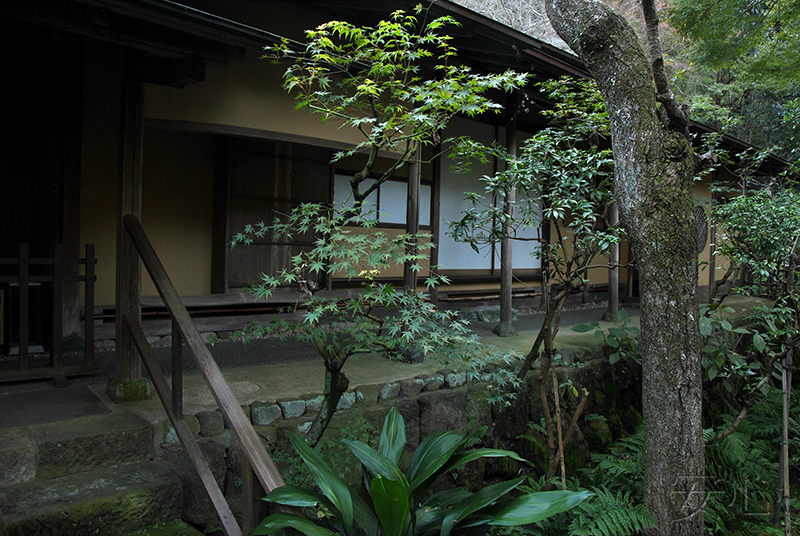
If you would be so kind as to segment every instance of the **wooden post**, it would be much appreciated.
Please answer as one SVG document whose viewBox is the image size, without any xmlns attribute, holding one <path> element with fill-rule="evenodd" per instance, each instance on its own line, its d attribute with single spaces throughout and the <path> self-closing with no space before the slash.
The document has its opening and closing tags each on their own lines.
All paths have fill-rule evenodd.
<svg viewBox="0 0 800 536">
<path fill-rule="evenodd" d="M 501 243 L 500 320 L 493 330 L 495 334 L 501 337 L 515 336 L 517 333 L 512 324 L 513 314 L 512 302 L 513 282 L 513 263 L 512 259 L 513 241 L 512 237 L 506 236 Z M 517 123 L 514 119 L 507 128 L 506 139 L 506 149 L 510 155 L 517 156 Z M 504 204 L 504 212 L 509 219 L 513 218 L 516 191 L 513 187 L 507 194 Z M 513 232 L 511 225 L 507 225 L 505 230 L 507 235 Z"/>
<path fill-rule="evenodd" d="M 20 243 L 19 262 L 19 289 L 18 296 L 19 300 L 18 304 L 19 324 L 18 335 L 20 364 L 19 371 L 27 371 L 29 368 L 29 270 L 30 266 L 29 257 L 29 243 Z"/>
<path fill-rule="evenodd" d="M 620 255 L 620 250 L 619 243 L 609 245 L 609 276 L 608 308 L 603 317 L 604 320 L 611 322 L 617 322 L 619 311 L 619 281 L 620 271 L 619 267 Z M 619 222 L 619 214 L 617 205 L 613 204 L 610 208 L 609 213 L 609 225 L 613 226 L 617 226 Z"/>
<path fill-rule="evenodd" d="M 260 500 L 267 495 L 263 487 L 257 478 L 246 456 L 242 456 L 241 460 L 242 472 L 242 532 L 247 535 L 251 530 L 255 528 L 266 515 L 265 503 Z"/>
<path fill-rule="evenodd" d="M 55 371 L 55 376 L 58 377 L 62 374 L 62 360 L 63 330 L 62 326 L 64 310 L 63 304 L 64 292 L 64 248 L 62 244 L 56 244 L 54 248 L 53 269 L 53 318 L 52 333 L 51 364 Z"/>
<path fill-rule="evenodd" d="M 94 288 L 95 282 L 95 267 L 96 261 L 94 244 L 86 244 L 85 249 L 85 300 L 84 298 L 85 310 L 85 363 L 88 368 L 94 366 L 94 310 L 95 292 Z"/>
<path fill-rule="evenodd" d="M 419 216 L 420 202 L 419 197 L 421 178 L 421 153 L 420 146 L 418 143 L 413 158 L 410 162 L 408 169 L 408 184 L 406 218 L 406 233 L 410 235 L 415 235 L 419 233 Z M 412 268 L 412 262 L 406 262 L 404 266 L 404 287 L 409 290 L 416 291 L 418 275 Z M 418 252 L 416 236 L 407 245 L 407 252 L 414 255 Z"/>
<path fill-rule="evenodd" d="M 172 344 L 171 348 L 172 368 L 171 386 L 172 394 L 172 410 L 177 420 L 183 420 L 183 395 L 182 397 L 183 383 L 182 350 L 183 340 L 177 323 L 173 318 L 172 323 Z"/>
<path fill-rule="evenodd" d="M 116 380 L 120 382 L 129 382 L 141 379 L 141 361 L 128 330 L 124 329 L 121 316 L 125 313 L 130 313 L 139 321 L 141 317 L 140 296 L 142 270 L 140 261 L 122 221 L 125 215 L 132 214 L 140 219 L 141 213 L 144 100 L 144 89 L 142 83 L 131 83 L 124 88 L 121 134 L 117 237 L 116 286 L 116 338 L 118 361 Z"/>
</svg>

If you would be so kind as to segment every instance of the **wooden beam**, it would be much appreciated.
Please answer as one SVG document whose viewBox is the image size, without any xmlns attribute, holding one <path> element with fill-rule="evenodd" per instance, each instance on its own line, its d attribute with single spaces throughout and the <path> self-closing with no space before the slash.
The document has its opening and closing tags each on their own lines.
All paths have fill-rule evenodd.
<svg viewBox="0 0 800 536">
<path fill-rule="evenodd" d="M 498 336 L 514 336 L 516 332 L 512 325 L 513 313 L 513 239 L 508 236 L 501 241 L 500 320 L 493 330 Z M 518 139 L 517 132 L 517 123 L 516 119 L 511 122 L 506 131 L 506 149 L 510 155 L 516 156 Z M 513 186 L 505 198 L 503 210 L 509 219 L 513 218 L 516 190 Z M 510 225 L 506 227 L 507 234 L 511 235 L 512 229 Z"/>
<path fill-rule="evenodd" d="M 129 313 L 140 321 L 141 317 L 140 297 L 141 293 L 141 267 L 139 259 L 129 235 L 125 230 L 123 219 L 128 214 L 141 218 L 142 194 L 142 175 L 144 120 L 144 88 L 142 83 L 131 83 L 124 88 L 122 101 L 123 107 L 120 127 L 121 135 L 118 205 L 116 276 L 116 343 L 118 359 L 116 377 L 119 382 L 126 382 L 141 379 L 141 362 L 129 333 L 122 325 L 122 314 Z"/>
</svg>

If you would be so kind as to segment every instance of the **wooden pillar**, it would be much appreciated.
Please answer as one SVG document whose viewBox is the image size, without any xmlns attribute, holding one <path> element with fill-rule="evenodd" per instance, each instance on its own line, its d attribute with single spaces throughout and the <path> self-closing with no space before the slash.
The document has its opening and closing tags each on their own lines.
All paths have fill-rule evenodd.
<svg viewBox="0 0 800 536">
<path fill-rule="evenodd" d="M 413 158 L 409 164 L 408 173 L 408 183 L 406 217 L 406 232 L 410 235 L 415 235 L 419 233 L 420 188 L 421 178 L 421 149 L 418 143 Z M 412 269 L 412 262 L 405 262 L 404 269 L 403 284 L 406 289 L 414 291 L 417 286 L 418 273 Z M 416 254 L 418 250 L 417 245 L 417 239 L 413 238 L 407 246 L 407 252 L 410 254 Z"/>
<path fill-rule="evenodd" d="M 619 267 L 620 255 L 620 250 L 619 243 L 609 245 L 609 276 L 608 309 L 603 316 L 603 319 L 607 321 L 616 322 L 618 318 L 619 308 L 619 287 L 620 271 Z M 619 214 L 617 205 L 615 204 L 610 207 L 609 214 L 609 225 L 614 227 L 618 225 L 619 221 Z"/>
<path fill-rule="evenodd" d="M 513 264 L 512 260 L 513 240 L 509 235 L 501 241 L 501 268 L 500 311 L 500 321 L 493 330 L 495 334 L 501 337 L 515 336 L 517 333 L 512 324 L 513 314 L 512 302 L 513 280 Z M 506 130 L 506 149 L 510 155 L 517 156 L 517 123 L 514 119 Z M 511 221 L 513 217 L 516 190 L 513 188 L 508 191 L 504 204 L 504 212 Z M 512 231 L 511 225 L 506 225 L 506 234 L 510 235 Z"/>
<path fill-rule="evenodd" d="M 142 193 L 142 176 L 144 117 L 144 88 L 142 83 L 132 83 L 123 88 L 122 111 L 118 208 L 116 275 L 116 345 L 118 358 L 116 380 L 121 383 L 136 381 L 141 379 L 141 360 L 128 331 L 122 324 L 123 313 L 131 313 L 137 320 L 141 320 L 140 294 L 141 290 L 141 263 L 123 223 L 123 217 L 129 213 L 141 219 Z"/>
</svg>

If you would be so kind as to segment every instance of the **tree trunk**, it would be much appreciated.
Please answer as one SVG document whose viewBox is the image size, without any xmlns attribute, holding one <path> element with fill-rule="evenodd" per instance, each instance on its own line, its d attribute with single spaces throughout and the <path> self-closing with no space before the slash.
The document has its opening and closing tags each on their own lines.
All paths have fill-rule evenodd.
<svg viewBox="0 0 800 536">
<path fill-rule="evenodd" d="M 693 203 L 691 187 L 695 161 L 684 123 L 676 114 L 674 104 L 663 101 L 672 97 L 659 86 L 658 99 L 651 64 L 634 31 L 621 16 L 595 0 L 546 0 L 547 13 L 555 30 L 579 55 L 597 81 L 610 115 L 615 170 L 615 198 L 636 254 L 640 274 L 645 454 L 645 506 L 650 510 L 659 528 L 646 534 L 673 535 L 701 535 L 703 531 L 704 476 L 704 452 L 701 424 L 702 376 L 699 347 L 697 283 L 698 277 L 694 234 L 691 228 Z"/>
</svg>

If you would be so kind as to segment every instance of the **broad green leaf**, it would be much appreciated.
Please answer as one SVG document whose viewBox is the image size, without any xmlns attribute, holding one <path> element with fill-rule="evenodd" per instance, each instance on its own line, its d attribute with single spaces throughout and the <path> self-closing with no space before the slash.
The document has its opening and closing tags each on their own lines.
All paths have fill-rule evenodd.
<svg viewBox="0 0 800 536">
<path fill-rule="evenodd" d="M 759 352 L 763 352 L 766 348 L 766 344 L 761 334 L 757 333 L 755 333 L 753 337 L 753 344 L 754 346 Z"/>
<path fill-rule="evenodd" d="M 429 435 L 424 438 L 414 453 L 408 467 L 407 473 L 411 491 L 416 494 L 417 488 L 438 470 L 463 444 L 466 438 L 463 434 L 452 431 L 444 431 Z"/>
<path fill-rule="evenodd" d="M 394 462 L 376 451 L 371 447 L 360 441 L 342 439 L 341 443 L 345 444 L 371 474 L 375 476 L 381 476 L 390 480 L 396 481 L 402 484 L 407 494 L 409 486 L 406 477 Z"/>
<path fill-rule="evenodd" d="M 459 452 L 455 454 L 441 467 L 439 472 L 443 473 L 460 467 L 472 461 L 482 458 L 508 457 L 527 464 L 530 463 L 515 452 L 501 449 L 482 448 L 469 450 Z"/>
<path fill-rule="evenodd" d="M 625 309 L 620 309 L 617 314 L 617 320 L 620 322 L 624 322 L 628 319 L 629 315 Z"/>
<path fill-rule="evenodd" d="M 352 492 L 351 495 L 353 501 L 354 513 L 354 520 L 367 536 L 381 536 L 381 532 L 379 522 L 372 509 L 365 500 L 361 498 L 357 492 Z"/>
<path fill-rule="evenodd" d="M 589 491 L 576 492 L 561 490 L 555 491 L 530 493 L 499 504 L 488 511 L 489 524 L 501 526 L 514 526 L 534 523 L 538 522 L 575 507 L 591 495 Z"/>
<path fill-rule="evenodd" d="M 600 325 L 582 324 L 578 324 L 571 327 L 571 330 L 580 333 L 588 332 L 598 328 L 599 326 Z"/>
<path fill-rule="evenodd" d="M 407 441 L 404 421 L 402 416 L 396 408 L 392 407 L 384 422 L 379 443 L 379 453 L 385 456 L 396 464 L 399 462 Z"/>
<path fill-rule="evenodd" d="M 708 370 L 707 374 L 709 379 L 709 380 L 713 380 L 718 374 L 718 369 L 716 365 L 712 365 Z"/>
<path fill-rule="evenodd" d="M 303 460 L 323 494 L 333 503 L 340 512 L 343 525 L 348 536 L 353 535 L 353 508 L 351 496 L 348 488 L 338 476 L 324 461 L 318 453 L 305 443 L 302 438 L 287 431 L 287 435 L 295 449 Z"/>
<path fill-rule="evenodd" d="M 609 333 L 615 337 L 619 339 L 623 339 L 627 338 L 628 334 L 626 330 L 624 328 L 618 327 L 612 327 L 610 328 L 609 329 Z"/>
<path fill-rule="evenodd" d="M 615 352 L 609 355 L 609 364 L 613 365 L 614 364 L 619 361 L 620 357 L 620 353 L 619 352 Z"/>
<path fill-rule="evenodd" d="M 713 331 L 713 325 L 711 319 L 707 317 L 701 317 L 699 320 L 699 326 L 700 334 L 704 336 L 710 336 Z"/>
<path fill-rule="evenodd" d="M 275 513 L 262 520 L 260 524 L 249 533 L 251 535 L 270 535 L 287 528 L 293 529 L 307 536 L 336 536 L 336 533 L 326 528 L 320 526 L 305 518 L 291 514 L 281 513 Z"/>
<path fill-rule="evenodd" d="M 461 521 L 469 515 L 474 513 L 481 509 L 493 504 L 499 498 L 504 496 L 523 482 L 527 478 L 523 476 L 515 479 L 487 486 L 458 503 L 450 507 L 447 514 L 443 520 L 440 536 L 448 536 L 454 527 Z"/>
<path fill-rule="evenodd" d="M 410 515 L 409 498 L 406 486 L 399 482 L 379 476 L 372 480 L 371 487 L 371 494 L 376 513 L 384 532 L 385 536 L 401 536 Z"/>
<path fill-rule="evenodd" d="M 329 508 L 330 502 L 325 496 L 310 490 L 290 485 L 285 485 L 270 492 L 263 500 L 280 504 L 298 507 L 316 507 L 319 503 Z"/>
</svg>

